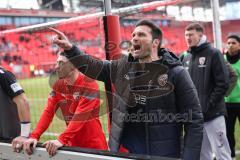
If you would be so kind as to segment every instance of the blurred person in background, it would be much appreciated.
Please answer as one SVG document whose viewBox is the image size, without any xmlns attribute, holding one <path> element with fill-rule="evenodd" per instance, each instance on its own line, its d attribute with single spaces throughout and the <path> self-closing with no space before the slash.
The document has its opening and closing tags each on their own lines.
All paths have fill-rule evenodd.
<svg viewBox="0 0 240 160">
<path fill-rule="evenodd" d="M 231 151 L 231 156 L 234 160 L 235 156 L 235 143 L 236 143 L 234 135 L 235 127 L 235 126 L 237 119 L 240 121 L 240 37 L 237 35 L 231 35 L 227 37 L 227 50 L 225 56 L 226 60 L 230 63 L 231 67 L 235 70 L 235 73 L 237 73 L 237 82 L 230 94 L 225 97 L 225 101 L 227 110 L 226 124 L 227 130 L 227 136 L 229 143 Z"/>
<path fill-rule="evenodd" d="M 188 47 L 188 51 L 183 54 L 180 58 L 184 66 L 189 72 L 193 82 L 196 87 L 200 101 L 204 118 L 203 139 L 200 160 L 212 160 L 214 154 L 217 159 L 227 160 L 231 160 L 231 153 L 229 145 L 226 134 L 226 128 L 225 121 L 226 109 L 224 101 L 224 96 L 227 92 L 229 87 L 229 73 L 223 56 L 219 50 L 215 48 L 214 49 L 208 41 L 207 43 L 207 38 L 204 34 L 204 30 L 203 26 L 198 23 L 190 23 L 185 29 L 185 37 Z"/>
<path fill-rule="evenodd" d="M 14 74 L 0 66 L 0 121 L 0 140 L 11 140 L 12 142 L 12 146 L 14 151 L 18 152 L 22 149 L 23 145 L 23 142 L 28 138 L 30 131 L 30 112 L 29 103 L 25 94 L 24 91 L 19 83 L 18 83 Z"/>
<path fill-rule="evenodd" d="M 55 67 L 57 75 L 57 80 L 49 79 L 53 89 L 48 98 L 47 103 L 38 123 L 35 128 L 30 135 L 30 137 L 24 144 L 24 149 L 27 154 L 32 154 L 35 148 L 40 137 L 47 129 L 51 123 L 56 112 L 57 115 L 59 109 L 63 119 L 66 124 L 66 129 L 58 136 L 56 140 L 52 140 L 46 141 L 43 145 L 46 149 L 50 156 L 55 156 L 57 149 L 63 146 L 70 146 L 103 150 L 107 150 L 108 148 L 105 136 L 103 132 L 101 124 L 99 119 L 100 99 L 99 94 L 98 85 L 95 81 L 90 79 L 86 77 L 75 68 L 68 60 L 62 51 L 58 56 L 57 61 Z"/>
</svg>

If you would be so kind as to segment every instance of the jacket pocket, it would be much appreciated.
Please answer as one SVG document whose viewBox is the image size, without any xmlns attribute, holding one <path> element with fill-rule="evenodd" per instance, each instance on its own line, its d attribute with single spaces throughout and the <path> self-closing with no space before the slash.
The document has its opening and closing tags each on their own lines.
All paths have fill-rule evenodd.
<svg viewBox="0 0 240 160">
<path fill-rule="evenodd" d="M 207 112 L 210 106 L 209 97 L 208 95 L 203 95 L 201 99 L 200 97 L 201 108 L 202 106 L 202 112 L 205 113 Z"/>
</svg>

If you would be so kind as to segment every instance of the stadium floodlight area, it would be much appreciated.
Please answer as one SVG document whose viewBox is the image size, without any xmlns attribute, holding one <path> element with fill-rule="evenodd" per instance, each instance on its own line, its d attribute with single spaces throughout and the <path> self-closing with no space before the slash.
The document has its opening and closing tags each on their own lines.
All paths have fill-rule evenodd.
<svg viewBox="0 0 240 160">
<path fill-rule="evenodd" d="M 10 143 L 0 142 L 0 159 L 7 160 L 22 160 L 26 159 L 41 160 L 45 160 L 49 159 L 54 160 L 177 160 L 177 159 L 162 157 L 149 156 L 141 155 L 130 154 L 118 153 L 113 153 L 106 151 L 93 150 L 89 149 L 85 149 L 74 147 L 63 147 L 58 150 L 56 155 L 55 156 L 50 158 L 47 152 L 46 153 L 46 149 L 41 147 L 41 144 L 38 144 L 36 149 L 32 155 L 28 155 L 23 152 L 23 151 L 19 153 L 13 152 L 13 150 Z"/>
</svg>

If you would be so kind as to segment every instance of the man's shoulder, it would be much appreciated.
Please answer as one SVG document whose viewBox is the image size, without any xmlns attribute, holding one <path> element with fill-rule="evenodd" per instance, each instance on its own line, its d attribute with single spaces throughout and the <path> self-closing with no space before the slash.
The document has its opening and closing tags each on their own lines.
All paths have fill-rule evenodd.
<svg viewBox="0 0 240 160">
<path fill-rule="evenodd" d="M 190 55 L 189 51 L 186 51 L 182 52 L 179 56 L 180 61 L 182 62 L 187 59 L 189 59 L 190 56 L 191 58 L 191 53 Z"/>
<path fill-rule="evenodd" d="M 111 66 L 113 67 L 117 67 L 119 69 L 123 68 L 123 66 L 127 65 L 125 64 L 132 61 L 130 59 L 129 61 L 129 56 L 127 55 L 123 55 L 117 59 L 111 60 L 112 61 L 107 61 L 105 62 L 106 64 L 110 62 Z"/>
<path fill-rule="evenodd" d="M 0 74 L 4 74 L 8 71 L 2 67 L 0 67 Z"/>
<path fill-rule="evenodd" d="M 0 68 L 0 76 L 1 74 L 0 78 L 6 78 L 7 77 L 9 79 L 16 79 L 14 74 L 11 72 L 1 67 Z"/>
<path fill-rule="evenodd" d="M 133 57 L 130 55 L 122 54 L 121 57 L 120 57 L 117 59 L 115 60 L 119 63 L 124 62 L 132 61 Z"/>
<path fill-rule="evenodd" d="M 182 65 L 177 65 L 179 66 L 175 66 L 171 68 L 169 68 L 169 71 L 174 72 L 179 72 L 185 69 L 184 68 Z"/>
<path fill-rule="evenodd" d="M 3 75 L 5 74 L 5 71 L 1 69 L 0 70 L 0 74 Z"/>
<path fill-rule="evenodd" d="M 169 75 L 174 78 L 175 76 L 175 78 L 179 76 L 179 74 L 183 72 L 185 70 L 186 70 L 183 66 L 179 65 L 180 66 L 175 66 L 171 68 L 169 68 Z"/>
<path fill-rule="evenodd" d="M 213 55 L 221 53 L 222 52 L 218 49 L 214 47 L 209 43 L 205 45 L 207 46 L 203 49 L 205 50 L 202 50 L 202 53 L 212 54 Z"/>
</svg>

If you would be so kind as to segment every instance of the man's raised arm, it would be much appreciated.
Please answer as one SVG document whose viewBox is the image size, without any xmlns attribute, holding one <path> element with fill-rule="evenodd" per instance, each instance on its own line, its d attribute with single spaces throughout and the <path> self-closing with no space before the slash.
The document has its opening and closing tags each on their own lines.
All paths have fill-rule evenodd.
<svg viewBox="0 0 240 160">
<path fill-rule="evenodd" d="M 110 80 L 110 74 L 111 62 L 109 61 L 103 61 L 95 59 L 88 55 L 82 52 L 82 51 L 72 44 L 70 42 L 67 37 L 63 33 L 58 30 L 53 28 L 49 28 L 49 30 L 53 31 L 56 35 L 53 39 L 53 43 L 57 45 L 64 50 L 64 51 L 66 55 L 65 55 L 69 60 L 76 68 L 87 76 L 93 79 L 96 79 L 102 81 L 106 81 Z"/>
</svg>

